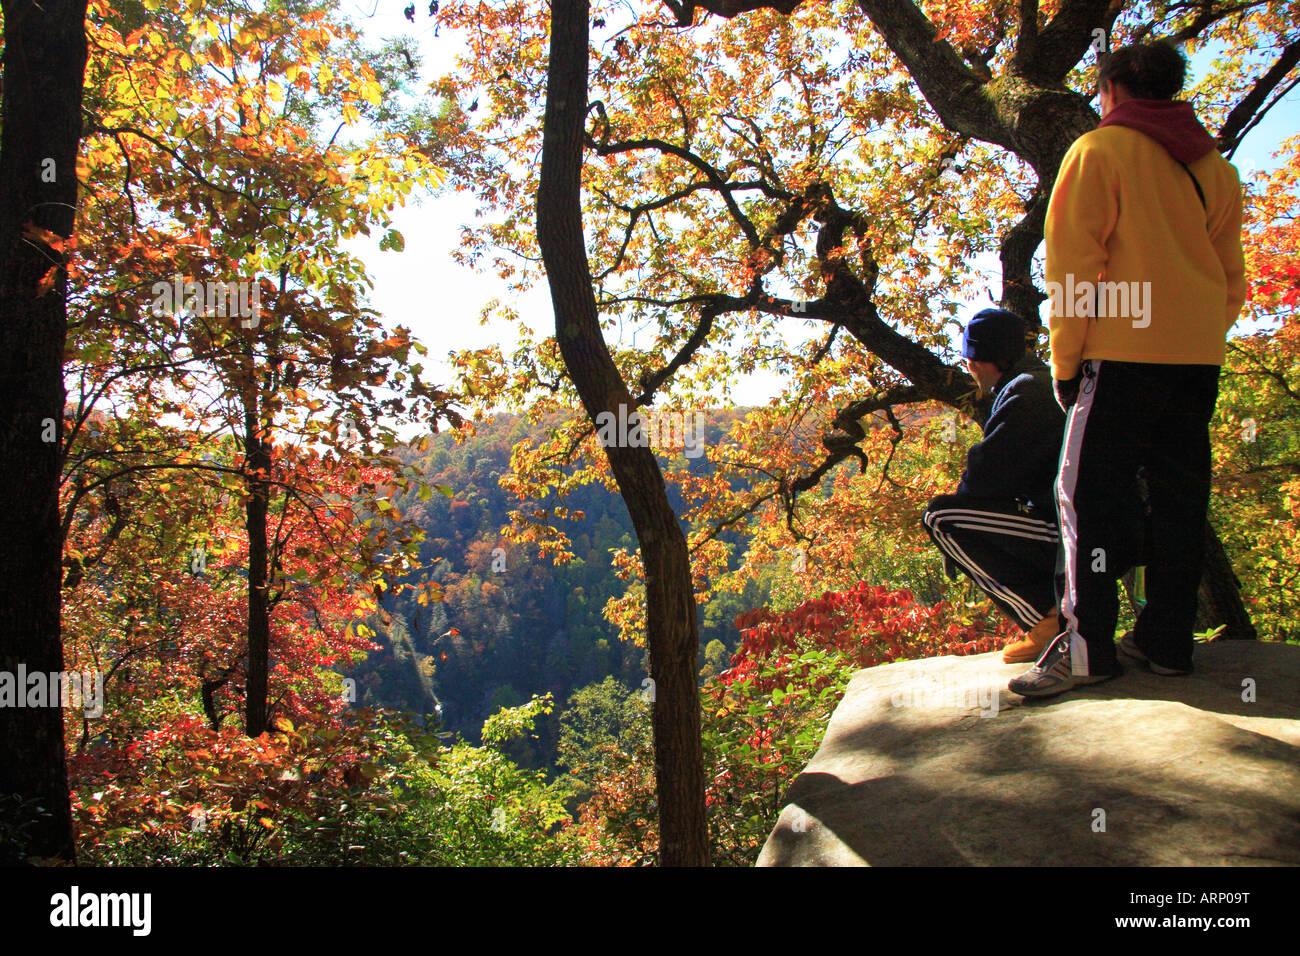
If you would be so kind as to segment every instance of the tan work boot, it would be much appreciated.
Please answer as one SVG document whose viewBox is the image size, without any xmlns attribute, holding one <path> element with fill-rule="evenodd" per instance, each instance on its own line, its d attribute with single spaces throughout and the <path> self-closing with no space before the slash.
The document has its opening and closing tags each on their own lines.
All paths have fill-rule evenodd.
<svg viewBox="0 0 1300 956">
<path fill-rule="evenodd" d="M 1005 648 L 1002 659 L 1006 663 L 1015 663 L 1034 662 L 1040 657 L 1048 645 L 1059 633 L 1059 620 L 1054 608 L 1029 631 L 1023 634 L 1021 638 Z"/>
</svg>

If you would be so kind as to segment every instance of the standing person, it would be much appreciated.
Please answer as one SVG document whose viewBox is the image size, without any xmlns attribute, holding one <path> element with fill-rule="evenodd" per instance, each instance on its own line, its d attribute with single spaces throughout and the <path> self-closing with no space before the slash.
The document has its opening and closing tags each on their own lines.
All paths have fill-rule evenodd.
<svg viewBox="0 0 1300 956">
<path fill-rule="evenodd" d="M 1056 486 L 1064 571 L 1060 597 L 1063 631 L 1031 669 L 1008 685 L 1016 694 L 1045 697 L 1108 679 L 1121 671 L 1113 638 L 1118 614 L 1115 560 L 1120 497 L 1144 466 L 1151 510 L 1145 606 L 1119 651 L 1162 675 L 1190 674 L 1198 583 L 1201 578 L 1211 467 L 1208 423 L 1214 409 L 1226 335 L 1238 316 L 1246 295 L 1241 240 L 1242 194 L 1237 172 L 1221 155 L 1189 104 L 1172 101 L 1184 85 L 1186 62 L 1171 44 L 1126 46 L 1101 59 L 1098 82 L 1103 122 L 1072 145 L 1062 162 L 1046 216 L 1046 278 L 1051 300 L 1051 360 L 1056 395 L 1069 416 Z"/>
<path fill-rule="evenodd" d="M 1035 661 L 1059 632 L 1054 583 L 1058 533 L 1053 487 L 1065 419 L 1054 398 L 1050 371 L 1038 357 L 1026 351 L 1026 323 L 1012 312 L 991 308 L 975 314 L 963 332 L 962 355 L 981 392 L 993 395 L 991 411 L 983 427 L 983 439 L 969 449 L 966 466 L 955 494 L 937 496 L 928 503 L 922 522 L 933 543 L 942 551 L 950 578 L 962 569 L 1025 634 L 1006 648 L 1002 659 L 1008 663 Z"/>
</svg>

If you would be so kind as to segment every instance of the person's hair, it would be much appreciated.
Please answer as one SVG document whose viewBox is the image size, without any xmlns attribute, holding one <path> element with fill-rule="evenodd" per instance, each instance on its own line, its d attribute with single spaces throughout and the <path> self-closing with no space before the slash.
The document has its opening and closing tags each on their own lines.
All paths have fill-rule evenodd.
<svg viewBox="0 0 1300 956">
<path fill-rule="evenodd" d="M 1182 90 L 1186 76 L 1186 61 L 1174 45 L 1165 39 L 1148 44 L 1126 46 L 1099 57 L 1098 90 L 1107 82 L 1121 84 L 1134 99 L 1170 100 Z"/>
<path fill-rule="evenodd" d="M 1022 347 L 1014 356 L 1008 357 L 1001 357 L 993 363 L 1001 373 L 1005 373 L 1020 362 L 1024 358 L 1028 351 L 1028 347 Z"/>
<path fill-rule="evenodd" d="M 1013 356 L 1002 356 L 988 361 L 994 365 L 1000 373 L 1005 373 L 1021 361 L 1028 351 L 1027 347 L 1021 349 Z"/>
</svg>

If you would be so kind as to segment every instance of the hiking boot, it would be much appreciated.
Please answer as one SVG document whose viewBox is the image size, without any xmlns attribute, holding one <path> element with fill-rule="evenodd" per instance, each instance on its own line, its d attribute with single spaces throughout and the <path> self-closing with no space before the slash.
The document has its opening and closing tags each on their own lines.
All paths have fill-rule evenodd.
<svg viewBox="0 0 1300 956">
<path fill-rule="evenodd" d="M 1010 682 L 1007 688 L 1014 693 L 1027 697 L 1050 697 L 1067 691 L 1077 686 L 1095 684 L 1112 678 L 1118 674 L 1092 675 L 1076 675 L 1072 673 L 1070 646 L 1071 635 L 1067 631 L 1052 642 L 1034 667 Z"/>
<path fill-rule="evenodd" d="M 1161 676 L 1186 676 L 1192 673 L 1191 669 L 1170 668 L 1150 660 L 1137 644 L 1132 631 L 1124 634 L 1117 646 L 1118 651 L 1131 659 L 1145 664 L 1151 672 Z"/>
<path fill-rule="evenodd" d="M 1059 634 L 1059 621 L 1056 610 L 1052 609 L 1034 627 L 1004 649 L 1002 659 L 1004 663 L 1020 663 L 1037 661 L 1046 649 L 1048 644 Z"/>
</svg>

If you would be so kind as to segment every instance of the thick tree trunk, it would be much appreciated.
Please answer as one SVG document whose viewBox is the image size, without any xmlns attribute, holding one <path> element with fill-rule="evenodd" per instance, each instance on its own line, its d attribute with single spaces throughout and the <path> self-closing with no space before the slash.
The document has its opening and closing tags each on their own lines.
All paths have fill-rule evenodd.
<svg viewBox="0 0 1300 956">
<path fill-rule="evenodd" d="M 1225 625 L 1217 640 L 1237 639 L 1252 640 L 1257 639 L 1257 631 L 1241 599 L 1239 582 L 1233 570 L 1221 541 L 1211 523 L 1207 520 L 1205 534 L 1205 554 L 1201 579 L 1198 588 L 1198 606 L 1194 626 L 1198 633 Z M 1130 569 L 1121 579 L 1131 605 L 1136 613 L 1138 608 L 1135 598 L 1135 573 Z"/>
<path fill-rule="evenodd" d="M 653 722 L 660 837 L 660 862 L 664 865 L 708 865 L 709 857 L 696 668 L 698 633 L 689 557 L 681 526 L 668 501 L 659 465 L 649 447 L 610 447 L 605 450 L 635 527 L 645 568 L 649 659 L 654 691 Z M 538 237 L 547 271 L 555 313 L 557 335 L 564 362 L 590 417 L 607 411 L 623 421 L 637 409 L 604 343 L 591 281 L 582 226 L 580 185 L 588 84 L 587 0 L 554 0 L 538 213 Z"/>
<path fill-rule="evenodd" d="M 85 0 L 4 0 L 3 96 L 0 105 L 0 365 L 0 473 L 0 671 L 49 674 L 63 671 L 60 621 L 61 535 L 58 492 L 62 464 L 63 358 L 66 336 L 66 274 L 58 241 L 73 234 L 77 196 L 75 162 L 81 135 L 81 103 L 86 57 Z M 0 862 L 18 862 L 27 857 L 75 859 L 66 767 L 62 709 L 57 699 L 52 706 L 0 707 Z"/>
<path fill-rule="evenodd" d="M 245 438 L 247 482 L 250 496 L 246 506 L 246 528 L 249 546 L 248 571 L 248 650 L 245 709 L 245 729 L 248 736 L 257 738 L 268 729 L 269 616 L 268 593 L 268 559 L 267 518 L 269 507 L 270 454 L 260 425 L 256 397 L 245 409 Z"/>
<path fill-rule="evenodd" d="M 1220 625 L 1226 626 L 1219 639 L 1257 639 L 1257 631 L 1240 595 L 1240 582 L 1233 570 L 1221 540 L 1211 524 L 1207 521 L 1203 571 L 1198 591 L 1198 607 L 1195 626 L 1198 631 L 1215 628 Z"/>
</svg>

